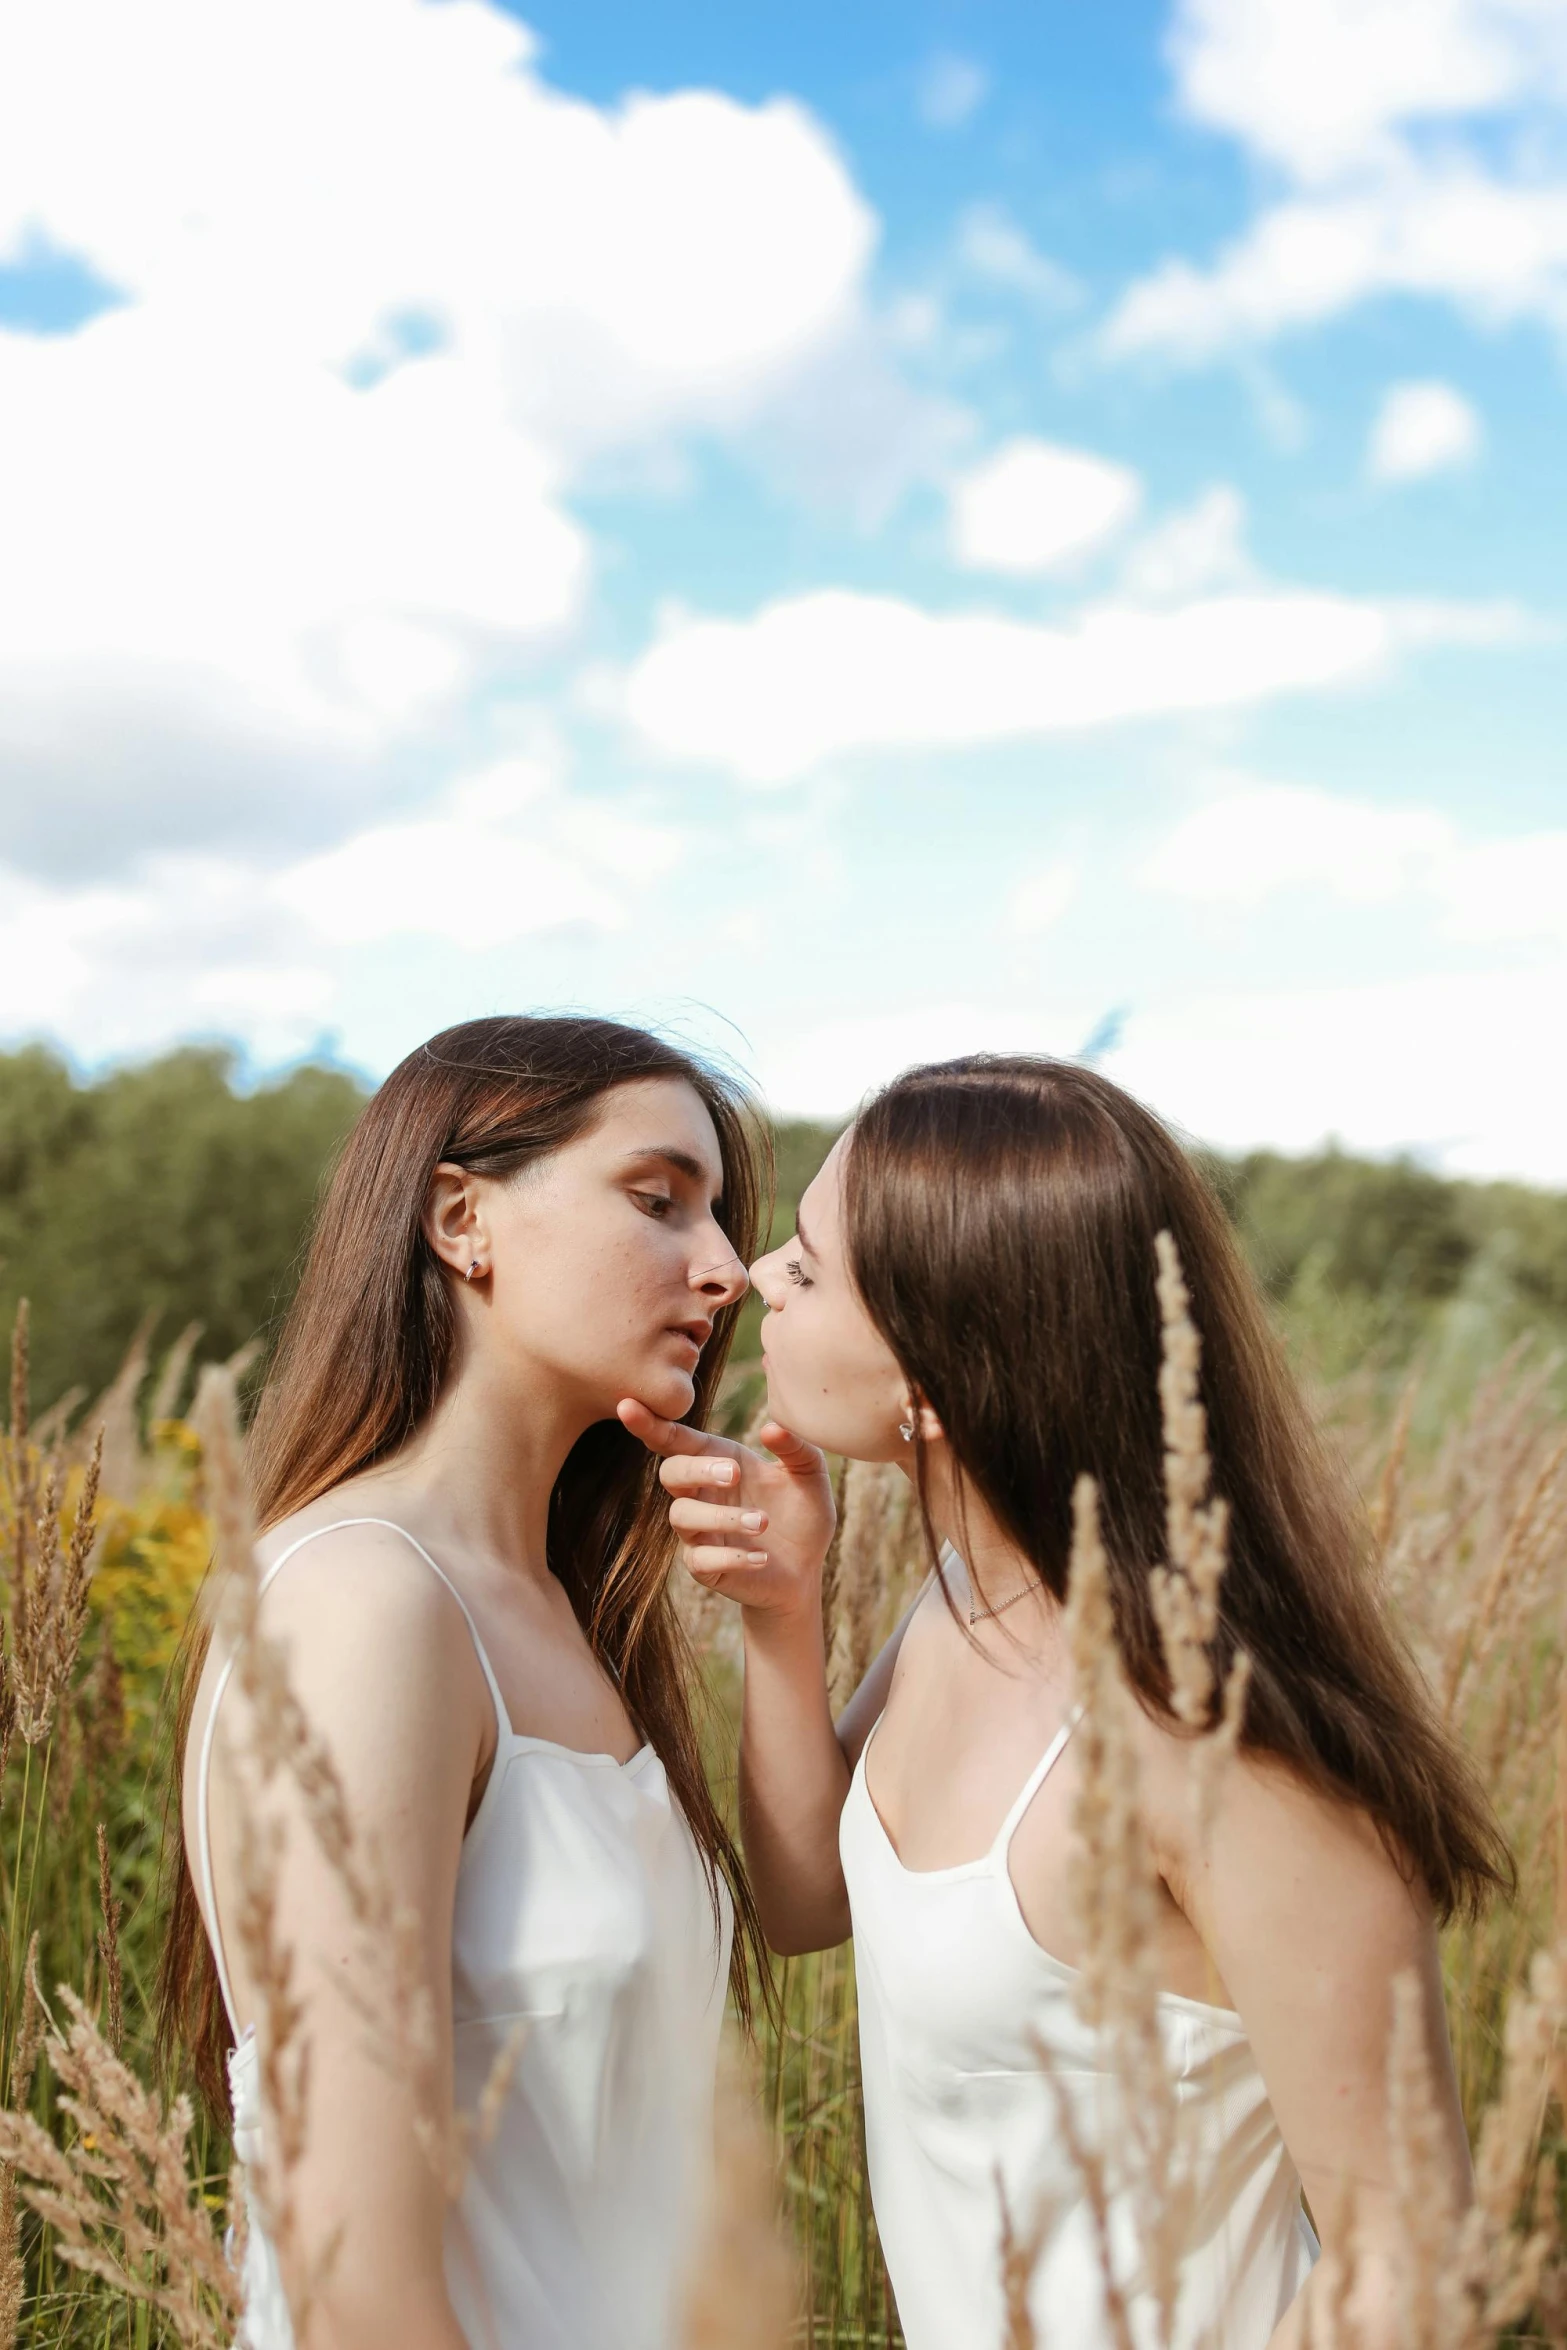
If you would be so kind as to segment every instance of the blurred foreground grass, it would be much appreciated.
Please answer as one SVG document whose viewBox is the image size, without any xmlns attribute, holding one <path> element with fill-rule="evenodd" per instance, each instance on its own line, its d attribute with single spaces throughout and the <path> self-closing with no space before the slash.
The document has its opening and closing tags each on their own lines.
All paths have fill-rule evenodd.
<svg viewBox="0 0 1567 2350">
<path fill-rule="evenodd" d="M 1443 1958 L 1466 2113 L 1474 2124 L 1498 2087 L 1508 2009 L 1538 1947 L 1563 1925 L 1567 1861 L 1567 1430 L 1550 1353 L 1524 1342 L 1497 1357 L 1491 1325 L 1436 1321 L 1426 1365 L 1407 1376 L 1385 1362 L 1317 1382 L 1318 1405 L 1355 1470 L 1384 1579 L 1444 1703 L 1483 1767 L 1521 1863 L 1518 1903 L 1448 1934 Z M 76 1987 L 112 2038 L 136 2076 L 151 2079 L 151 2000 L 159 1932 L 158 1864 L 169 1753 L 164 1679 L 210 1553 L 194 1435 L 170 1407 L 186 1375 L 180 1358 L 151 1370 L 136 1361 L 103 1400 L 105 1487 L 81 1644 L 46 1723 L 31 1740 L 12 1728 L 0 1802 L 0 1862 L 4 1875 L 0 2104 L 16 2098 L 28 2066 L 27 1953 L 37 1935 L 36 1980 L 52 2004 L 58 1983 Z M 859 2096 L 852 1954 L 845 1950 L 782 1966 L 782 2028 L 763 2032 L 759 2076 L 805 2282 L 804 2341 L 877 2345 L 899 2339 L 870 2211 Z M 840 1700 L 853 1686 L 923 1570 L 901 1479 L 851 1466 L 830 1580 L 831 1671 Z M 13 2319 L 0 2241 L 0 2345 L 151 2345 L 175 2337 L 169 2323 L 119 2286 L 66 2266 L 54 2231 L 14 2199 L 0 2164 L 0 2224 L 10 2208 L 19 2228 Z M 51 1449 L 61 1464 L 60 1522 L 68 1538 L 85 1472 L 85 1439 L 44 1426 L 41 1443 L 9 1448 L 0 1505 L 14 1652 L 20 1461 L 38 1489 Z M 730 1774 L 738 1685 L 737 1625 L 724 1604 L 688 1589 L 682 1603 L 715 1697 L 714 1772 Z M 215 2221 L 227 2202 L 227 2146 L 198 2122 L 189 2149 Z M 25 2108 L 67 2144 L 75 2128 L 44 2062 L 32 2074 Z M 742 1427 L 759 1400 L 756 1371 L 742 1363 L 727 1381 L 725 1411 Z M 97 1832 L 102 1823 L 109 1875 L 101 1881 Z M 1461 1284 L 1446 1312 L 1466 1311 Z"/>
</svg>

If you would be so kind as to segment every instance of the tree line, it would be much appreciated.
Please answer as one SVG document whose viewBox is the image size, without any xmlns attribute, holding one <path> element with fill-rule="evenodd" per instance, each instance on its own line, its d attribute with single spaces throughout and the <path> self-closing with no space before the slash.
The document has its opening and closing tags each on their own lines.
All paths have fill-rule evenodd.
<svg viewBox="0 0 1567 2350">
<path fill-rule="evenodd" d="M 265 1343 L 288 1305 L 322 1180 L 367 1095 L 360 1081 L 342 1070 L 306 1065 L 255 1088 L 241 1084 L 236 1056 L 219 1048 L 185 1048 L 83 1081 L 55 1053 L 38 1045 L 0 1056 L 0 1314 L 8 1321 L 20 1296 L 33 1301 L 34 1397 L 44 1406 L 74 1387 L 93 1395 L 109 1384 L 137 1333 L 148 1327 L 159 1352 L 192 1322 L 202 1325 L 197 1357 L 227 1356 L 253 1339 Z M 1567 1194 L 1446 1178 L 1408 1160 L 1368 1161 L 1331 1149 L 1302 1159 L 1266 1152 L 1205 1159 L 1255 1268 L 1290 1333 L 1335 1374 L 1363 1362 L 1394 1370 L 1436 1335 L 1460 1328 L 1494 1352 L 1525 1330 L 1567 1340 Z M 776 1129 L 779 1234 L 838 1129 L 794 1120 Z"/>
</svg>

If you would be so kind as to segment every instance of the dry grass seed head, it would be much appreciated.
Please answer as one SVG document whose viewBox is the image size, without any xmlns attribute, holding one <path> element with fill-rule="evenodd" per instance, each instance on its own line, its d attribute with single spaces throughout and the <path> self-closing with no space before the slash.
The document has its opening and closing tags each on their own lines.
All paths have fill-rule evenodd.
<svg viewBox="0 0 1567 2350">
<path fill-rule="evenodd" d="M 104 1825 L 100 1819 L 95 1830 L 99 1869 L 99 1893 L 102 1922 L 97 1935 L 97 1946 L 108 1996 L 108 2040 L 116 2055 L 121 2051 L 124 2036 L 123 1983 L 119 1938 L 123 1905 L 113 1893 L 107 1837 Z"/>
<path fill-rule="evenodd" d="M 179 2340 L 194 2350 L 222 2350 L 239 2318 L 237 2282 L 189 2165 L 190 2103 L 181 2098 L 162 2116 L 150 2094 L 110 2049 L 79 1997 L 61 1987 L 68 2027 L 50 2032 L 47 2054 L 62 2088 L 58 2104 L 78 2133 L 68 2152 L 31 2116 L 0 2112 L 0 2157 L 23 2175 L 23 2197 L 54 2231 L 56 2254 L 68 2264 L 109 2284 L 129 2300 L 146 2303 L 165 2317 Z"/>
<path fill-rule="evenodd" d="M 1148 2286 L 1167 2339 L 1173 2318 L 1185 2208 L 1176 2165 L 1177 2106 L 1160 2027 L 1157 1951 L 1158 1883 L 1141 1820 L 1134 1702 L 1120 1658 L 1094 1482 L 1083 1476 L 1075 1487 L 1066 1622 L 1080 1717 L 1074 1740 L 1077 1765 L 1070 1886 L 1082 1944 L 1076 1996 L 1084 2020 L 1100 2032 L 1117 2086 L 1127 2171 L 1137 2209 L 1140 2244 Z"/>
</svg>

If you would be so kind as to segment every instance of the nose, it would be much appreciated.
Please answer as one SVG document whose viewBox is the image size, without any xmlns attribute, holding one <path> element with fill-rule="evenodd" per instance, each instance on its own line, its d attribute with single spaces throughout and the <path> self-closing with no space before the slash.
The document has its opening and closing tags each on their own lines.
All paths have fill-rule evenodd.
<svg viewBox="0 0 1567 2350">
<path fill-rule="evenodd" d="M 781 1252 L 772 1251 L 758 1259 L 751 1269 L 750 1280 L 769 1310 L 776 1310 L 782 1302 L 783 1286 L 777 1269 Z"/>
<path fill-rule="evenodd" d="M 692 1286 L 700 1291 L 705 1302 L 716 1312 L 744 1297 L 749 1285 L 749 1277 L 743 1264 L 724 1236 L 715 1226 L 711 1239 L 713 1254 L 719 1260 L 692 1274 Z"/>
</svg>

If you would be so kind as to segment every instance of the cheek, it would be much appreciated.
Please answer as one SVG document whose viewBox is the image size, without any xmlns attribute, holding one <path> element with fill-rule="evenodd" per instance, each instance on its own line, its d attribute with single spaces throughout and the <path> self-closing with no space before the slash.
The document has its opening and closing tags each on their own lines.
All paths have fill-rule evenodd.
<svg viewBox="0 0 1567 2350">
<path fill-rule="evenodd" d="M 516 1338 L 525 1345 L 576 1367 L 609 1362 L 647 1332 L 653 1306 L 669 1288 L 668 1241 L 651 1219 L 634 1225 L 623 1219 L 592 1217 L 570 1226 L 565 1218 L 526 1237 L 513 1251 L 504 1290 L 497 1289 Z"/>
<path fill-rule="evenodd" d="M 808 1292 L 800 1294 L 767 1335 L 771 1401 L 796 1434 L 829 1450 L 859 1459 L 887 1458 L 887 1366 L 867 1347 L 861 1325 L 826 1308 L 813 1309 Z"/>
</svg>

